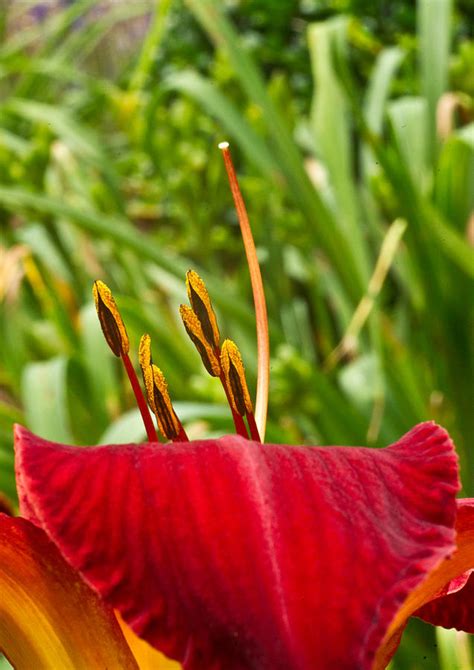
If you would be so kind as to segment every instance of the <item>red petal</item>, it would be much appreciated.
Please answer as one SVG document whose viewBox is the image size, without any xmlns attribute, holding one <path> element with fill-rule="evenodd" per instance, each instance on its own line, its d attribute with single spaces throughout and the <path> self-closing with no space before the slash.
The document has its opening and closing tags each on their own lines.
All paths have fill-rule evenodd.
<svg viewBox="0 0 474 670">
<path fill-rule="evenodd" d="M 431 423 L 419 425 L 388 449 L 296 447 L 256 444 L 237 437 L 164 446 L 153 444 L 76 448 L 45 442 L 19 427 L 16 432 L 17 474 L 23 512 L 47 531 L 67 558 L 140 635 L 190 669 L 261 670 L 306 670 L 310 668 L 369 669 L 388 625 L 409 592 L 454 549 L 455 494 L 458 489 L 457 464 L 451 440 L 444 430 Z"/>
<path fill-rule="evenodd" d="M 446 585 L 439 597 L 419 609 L 415 614 L 421 618 L 435 625 L 439 625 L 448 628 L 454 628 L 474 634 L 474 570 L 470 570 L 458 578 L 453 580 Z M 474 566 L 474 499 L 466 499 L 460 502 L 456 524 L 458 539 L 467 544 L 472 557 L 472 562 Z"/>
</svg>

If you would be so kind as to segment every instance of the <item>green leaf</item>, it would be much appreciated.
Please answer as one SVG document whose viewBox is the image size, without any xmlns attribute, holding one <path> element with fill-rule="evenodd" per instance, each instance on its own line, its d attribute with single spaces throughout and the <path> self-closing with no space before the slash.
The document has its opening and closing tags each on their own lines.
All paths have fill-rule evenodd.
<svg viewBox="0 0 474 670">
<path fill-rule="evenodd" d="M 451 135 L 446 141 L 441 151 L 438 162 L 438 168 L 435 174 L 435 200 L 437 205 L 446 218 L 453 222 L 457 231 L 464 235 L 466 231 L 468 220 L 474 208 L 474 123 L 471 123 Z"/>
<path fill-rule="evenodd" d="M 440 665 L 440 670 L 472 670 L 472 664 L 473 660 L 470 642 L 471 636 L 464 632 L 457 631 L 454 629 L 445 629 L 437 626 L 436 631 L 436 638 L 438 646 L 438 654 Z"/>
<path fill-rule="evenodd" d="M 425 131 L 428 121 L 427 103 L 424 99 L 417 97 L 402 97 L 388 104 L 387 112 L 393 129 L 394 135 L 400 149 L 401 157 L 408 168 L 413 182 L 421 192 L 426 191 L 428 175 L 428 149 Z"/>
<path fill-rule="evenodd" d="M 114 373 L 114 360 L 105 342 L 96 313 L 95 306 L 91 303 L 82 308 L 79 315 L 83 360 L 89 384 L 89 402 L 94 409 L 95 429 L 100 431 L 104 429 L 109 420 L 110 410 L 115 409 L 118 404 L 117 390 L 118 382 Z"/>
<path fill-rule="evenodd" d="M 147 439 L 140 413 L 138 409 L 132 409 L 121 416 L 113 422 L 103 434 L 99 440 L 99 444 L 109 444 L 135 442 L 141 442 Z M 230 426 L 231 422 L 230 410 L 228 406 L 220 405 L 212 405 L 204 403 L 192 402 L 175 402 L 173 405 L 180 420 L 185 424 L 192 421 L 201 420 L 217 421 L 222 424 Z"/>
<path fill-rule="evenodd" d="M 370 130 L 377 134 L 381 134 L 382 130 L 386 104 L 393 80 L 404 56 L 404 52 L 398 47 L 391 47 L 382 50 L 377 59 L 369 81 L 364 103 L 364 114 L 367 125 Z M 370 175 L 377 171 L 375 161 L 371 151 L 364 147 L 362 156 L 364 173 Z"/>
<path fill-rule="evenodd" d="M 44 362 L 28 364 L 25 368 L 22 379 L 22 399 L 25 411 L 25 417 L 28 428 L 44 438 L 69 444 L 73 443 L 73 437 L 70 430 L 67 390 L 67 370 L 68 360 L 62 356 Z"/>
<path fill-rule="evenodd" d="M 450 50 L 451 30 L 452 0 L 418 0 L 417 6 L 418 12 L 418 33 L 420 45 L 419 53 L 420 57 L 421 90 L 427 105 L 427 123 L 425 131 L 425 139 L 428 143 L 428 149 L 432 159 L 436 154 L 436 114 L 438 101 L 447 88 Z"/>
</svg>

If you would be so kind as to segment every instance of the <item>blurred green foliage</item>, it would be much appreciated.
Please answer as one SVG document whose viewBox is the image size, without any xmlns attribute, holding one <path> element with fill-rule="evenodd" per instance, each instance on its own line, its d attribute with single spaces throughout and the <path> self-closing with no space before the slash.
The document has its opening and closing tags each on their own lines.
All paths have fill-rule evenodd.
<svg viewBox="0 0 474 670">
<path fill-rule="evenodd" d="M 185 300 L 184 273 L 191 266 L 202 274 L 214 299 L 223 332 L 240 344 L 254 389 L 256 365 L 251 291 L 241 241 L 217 143 L 227 137 L 232 143 L 260 257 L 269 308 L 272 362 L 268 441 L 386 445 L 421 420 L 434 419 L 451 431 L 459 449 L 465 495 L 473 495 L 473 444 L 472 297 L 474 266 L 468 239 L 473 237 L 474 165 L 474 45 L 469 39 L 469 3 L 421 0 L 416 4 L 400 2 L 246 0 L 222 3 L 217 0 L 162 1 L 153 13 L 148 2 L 114 3 L 80 0 L 37 13 L 40 3 L 4 3 L 0 50 L 0 332 L 0 490 L 15 499 L 11 423 L 22 422 L 45 437 L 79 444 L 143 439 L 143 430 L 122 373 L 102 339 L 91 301 L 91 282 L 99 276 L 113 288 L 135 348 L 143 331 L 152 334 L 154 355 L 167 376 L 176 407 L 191 436 L 210 435 L 232 429 L 220 387 L 205 374 L 178 318 L 178 304 Z M 392 666 L 397 670 L 433 668 L 466 670 L 469 651 L 465 637 L 438 642 L 432 629 L 414 621 Z"/>
</svg>

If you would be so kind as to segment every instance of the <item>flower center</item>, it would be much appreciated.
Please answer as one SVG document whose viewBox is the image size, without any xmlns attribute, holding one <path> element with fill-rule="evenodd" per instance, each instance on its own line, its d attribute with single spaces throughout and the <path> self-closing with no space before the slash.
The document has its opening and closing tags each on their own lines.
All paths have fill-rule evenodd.
<svg viewBox="0 0 474 670">
<path fill-rule="evenodd" d="M 194 270 L 189 270 L 186 277 L 186 285 L 190 305 L 180 305 L 180 314 L 187 333 L 194 344 L 208 373 L 221 381 L 231 411 L 236 432 L 246 438 L 261 442 L 265 429 L 268 396 L 269 356 L 267 315 L 262 280 L 254 243 L 246 210 L 228 148 L 228 143 L 222 143 L 218 146 L 222 151 L 242 234 L 253 291 L 257 326 L 258 364 L 257 403 L 258 429 L 245 375 L 245 370 L 239 349 L 232 340 L 226 339 L 220 346 L 220 331 L 208 291 L 201 277 Z M 106 340 L 114 354 L 122 359 L 142 417 L 149 441 L 158 441 L 158 437 L 136 374 L 129 357 L 129 338 L 124 324 L 110 289 L 98 279 L 94 284 L 93 292 L 99 320 Z M 147 333 L 140 339 L 139 358 L 148 404 L 155 416 L 159 431 L 166 439 L 174 441 L 187 441 L 188 437 L 172 405 L 166 380 L 162 372 L 153 362 L 151 352 L 151 337 Z"/>
</svg>

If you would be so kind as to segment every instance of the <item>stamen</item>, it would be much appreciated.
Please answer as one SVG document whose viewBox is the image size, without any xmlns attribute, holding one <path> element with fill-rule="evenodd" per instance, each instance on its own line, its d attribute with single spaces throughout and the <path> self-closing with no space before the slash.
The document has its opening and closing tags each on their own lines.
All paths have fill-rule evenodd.
<svg viewBox="0 0 474 670">
<path fill-rule="evenodd" d="M 220 362 L 215 352 L 214 348 L 209 342 L 203 330 L 202 323 L 197 315 L 192 308 L 186 305 L 180 305 L 180 314 L 187 332 L 199 353 L 206 369 L 211 376 L 219 377 L 221 370 Z"/>
<path fill-rule="evenodd" d="M 123 321 L 110 290 L 102 281 L 98 280 L 93 284 L 93 294 L 97 312 L 104 336 L 112 351 L 116 356 L 121 358 L 126 371 L 147 433 L 148 441 L 157 443 L 158 437 L 149 412 L 135 371 L 128 354 L 129 350 L 129 338 Z"/>
<path fill-rule="evenodd" d="M 237 213 L 248 264 L 254 300 L 256 319 L 258 358 L 258 366 L 256 404 L 256 425 L 258 424 L 258 433 L 264 438 L 267 415 L 269 379 L 269 345 L 268 322 L 265 298 L 262 279 L 254 242 L 246 209 L 230 154 L 228 142 L 220 142 L 219 147 L 222 153 Z"/>
<path fill-rule="evenodd" d="M 237 434 L 238 434 L 246 439 L 250 439 L 249 438 L 248 432 L 244 421 L 242 417 L 234 408 L 229 390 L 228 384 L 224 375 L 223 371 L 221 371 L 220 378 L 221 383 L 225 393 L 227 401 L 231 410 L 232 415 L 234 424 Z"/>
<path fill-rule="evenodd" d="M 151 339 L 148 334 L 144 334 L 140 339 L 139 348 L 139 362 L 141 370 L 147 398 L 152 411 L 155 413 L 155 409 L 153 403 L 153 372 L 152 367 L 151 344 Z"/>
<path fill-rule="evenodd" d="M 148 396 L 149 403 L 156 416 L 159 428 L 163 435 L 168 439 L 175 441 L 188 441 L 187 435 L 173 408 L 168 390 L 168 385 L 162 372 L 156 365 L 152 364 L 153 386 L 152 394 Z"/>
<path fill-rule="evenodd" d="M 93 293 L 96 309 L 103 333 L 106 340 L 113 353 L 118 357 L 129 353 L 129 339 L 126 329 L 111 292 L 109 288 L 102 281 L 96 280 L 93 286 Z"/>
<path fill-rule="evenodd" d="M 206 286 L 200 276 L 194 270 L 188 270 L 186 277 L 186 283 L 189 300 L 193 310 L 200 322 L 204 336 L 213 349 L 217 349 L 220 344 L 220 335 L 216 317 Z"/>
<path fill-rule="evenodd" d="M 198 297 L 202 304 L 206 304 L 205 300 L 201 300 L 200 296 L 204 295 L 204 292 L 215 322 L 215 326 L 212 330 L 213 333 L 217 333 L 217 346 L 213 347 L 209 342 L 204 333 L 201 321 L 193 309 L 186 305 L 180 305 L 180 312 L 184 325 L 189 336 L 195 345 L 206 369 L 211 376 L 219 377 L 225 392 L 232 414 L 235 427 L 238 434 L 248 439 L 248 434 L 247 429 L 243 420 L 239 413 L 234 409 L 226 380 L 221 368 L 219 340 L 219 333 L 216 320 L 208 294 L 204 284 L 197 274 L 190 271 L 187 276 L 188 296 L 194 295 L 193 288 L 199 284 L 194 280 L 198 277 L 200 284 Z M 191 272 L 194 275 L 189 282 Z M 193 287 L 190 289 L 191 281 Z"/>
<path fill-rule="evenodd" d="M 229 397 L 233 410 L 241 416 L 246 416 L 247 418 L 252 439 L 260 442 L 261 440 L 255 421 L 252 404 L 249 393 L 245 375 L 245 370 L 240 352 L 236 345 L 232 340 L 226 339 L 222 345 L 221 356 L 221 362 L 222 370 Z"/>
</svg>

